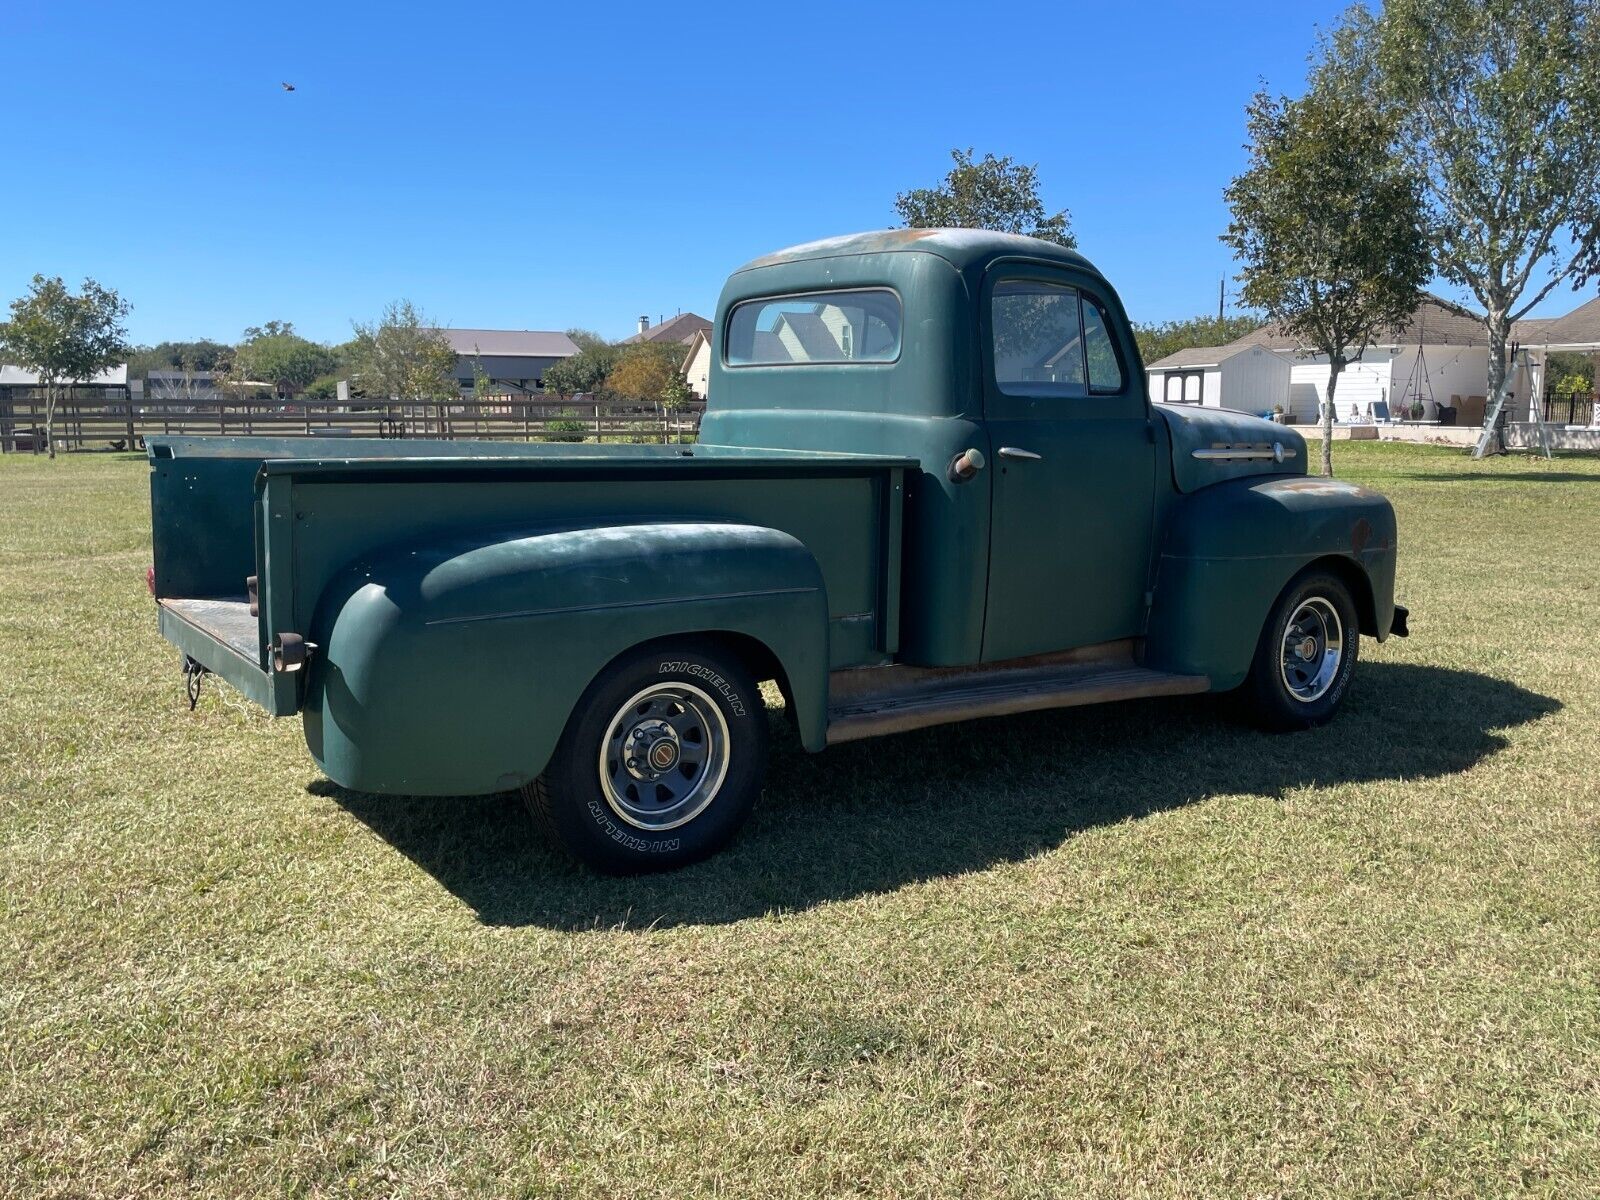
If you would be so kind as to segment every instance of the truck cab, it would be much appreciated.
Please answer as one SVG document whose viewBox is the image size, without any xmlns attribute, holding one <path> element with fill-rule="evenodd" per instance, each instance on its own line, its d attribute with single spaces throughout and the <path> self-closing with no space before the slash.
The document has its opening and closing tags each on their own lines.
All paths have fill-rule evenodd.
<svg viewBox="0 0 1600 1200">
<path fill-rule="evenodd" d="M 1294 430 L 1226 410 L 1150 404 L 1137 347 L 1116 292 L 1083 256 L 1035 239 L 971 230 L 897 229 L 830 239 L 760 257 L 732 274 L 718 303 L 707 412 L 695 447 L 410 444 L 403 455 L 288 439 L 176 439 L 151 443 L 156 592 L 164 631 L 195 669 L 219 672 L 279 715 L 303 713 L 311 753 L 335 782 L 367 791 L 465 794 L 519 787 L 555 839 L 601 870 L 672 867 L 710 853 L 734 834 L 759 792 L 767 742 L 758 681 L 775 679 L 806 748 L 966 719 L 1136 697 L 1233 690 L 1265 728 L 1300 729 L 1329 720 L 1348 693 L 1361 637 L 1405 633 L 1406 611 L 1394 605 L 1395 519 L 1386 499 L 1343 482 L 1306 477 L 1306 443 Z"/>
</svg>

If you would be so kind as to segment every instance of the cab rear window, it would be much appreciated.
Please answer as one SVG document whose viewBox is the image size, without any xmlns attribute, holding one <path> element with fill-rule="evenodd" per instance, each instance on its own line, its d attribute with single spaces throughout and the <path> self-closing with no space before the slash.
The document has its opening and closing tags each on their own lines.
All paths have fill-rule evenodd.
<svg viewBox="0 0 1600 1200">
<path fill-rule="evenodd" d="M 902 310 L 899 296 L 886 288 L 818 292 L 750 300 L 736 305 L 728 317 L 724 356 L 727 366 L 868 363 L 888 363 L 898 359 L 901 344 Z"/>
</svg>

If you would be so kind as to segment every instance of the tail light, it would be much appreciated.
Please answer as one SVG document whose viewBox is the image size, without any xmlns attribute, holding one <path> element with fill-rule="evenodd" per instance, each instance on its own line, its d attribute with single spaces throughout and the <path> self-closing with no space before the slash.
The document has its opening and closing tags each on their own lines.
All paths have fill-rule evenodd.
<svg viewBox="0 0 1600 1200">
<path fill-rule="evenodd" d="M 147 568 L 146 578 L 147 588 L 152 597 L 156 595 L 155 569 L 153 565 Z"/>
</svg>

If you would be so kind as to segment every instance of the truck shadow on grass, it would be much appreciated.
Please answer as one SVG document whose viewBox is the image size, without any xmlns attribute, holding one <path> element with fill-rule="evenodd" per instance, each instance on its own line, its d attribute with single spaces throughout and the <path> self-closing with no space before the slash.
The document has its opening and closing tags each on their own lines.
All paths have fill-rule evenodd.
<svg viewBox="0 0 1600 1200">
<path fill-rule="evenodd" d="M 1233 723 L 1217 697 L 1142 702 L 997 718 L 805 753 L 783 722 L 775 720 L 768 785 L 749 824 L 732 845 L 712 860 L 674 873 L 630 879 L 603 878 L 576 866 L 541 840 L 516 794 L 477 798 L 407 798 L 361 795 L 318 780 L 308 790 L 334 799 L 491 924 L 576 930 L 722 923 L 895 889 L 906 884 L 1021 860 L 1062 845 L 1083 830 L 1167 811 L 1220 795 L 1253 794 L 1277 798 L 1298 787 L 1422 779 L 1464 772 L 1506 744 L 1503 732 L 1559 710 L 1558 701 L 1484 675 L 1415 665 L 1362 663 L 1345 709 L 1331 727 L 1275 738 Z"/>
</svg>

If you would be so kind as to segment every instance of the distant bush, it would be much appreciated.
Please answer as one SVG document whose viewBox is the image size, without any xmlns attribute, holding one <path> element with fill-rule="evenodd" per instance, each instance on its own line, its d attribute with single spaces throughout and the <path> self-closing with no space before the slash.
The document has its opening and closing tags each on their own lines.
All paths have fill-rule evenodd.
<svg viewBox="0 0 1600 1200">
<path fill-rule="evenodd" d="M 589 423 L 575 418 L 577 414 L 570 410 L 563 409 L 557 411 L 556 418 L 547 422 L 545 427 L 546 431 L 545 441 L 574 443 L 583 442 L 591 427 Z"/>
</svg>

